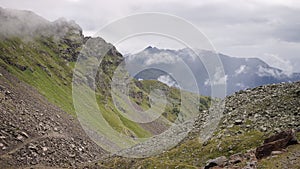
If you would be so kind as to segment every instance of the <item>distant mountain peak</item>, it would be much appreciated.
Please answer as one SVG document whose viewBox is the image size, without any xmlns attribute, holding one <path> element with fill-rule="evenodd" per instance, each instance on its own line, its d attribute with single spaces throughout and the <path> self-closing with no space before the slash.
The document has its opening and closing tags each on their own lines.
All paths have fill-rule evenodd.
<svg viewBox="0 0 300 169">
<path fill-rule="evenodd" d="M 263 85 L 283 82 L 296 81 L 300 79 L 300 74 L 295 73 L 290 76 L 288 76 L 281 70 L 270 66 L 259 58 L 247 58 L 233 57 L 207 50 L 203 49 L 197 49 L 185 48 L 176 50 L 170 49 L 161 49 L 151 46 L 149 46 L 141 52 L 131 55 L 129 54 L 125 64 L 130 65 L 135 65 L 133 66 L 126 66 L 130 73 L 136 72 L 135 67 L 138 65 L 146 65 L 150 67 L 159 66 L 165 66 L 169 69 L 176 72 L 172 74 L 179 74 L 183 77 L 180 67 L 183 60 L 195 75 L 196 80 L 200 89 L 200 93 L 206 95 L 210 95 L 210 83 L 205 83 L 212 79 L 226 79 L 228 95 L 237 91 L 242 90 L 247 88 L 251 88 Z M 225 77 L 219 77 L 217 72 L 213 77 L 210 78 L 203 62 L 201 62 L 201 58 L 197 60 L 197 56 L 208 59 L 216 55 L 217 53 L 223 66 Z M 148 73 L 141 74 L 135 77 L 143 79 L 157 79 L 163 74 L 160 72 L 149 71 Z M 181 87 L 187 90 L 192 91 L 188 85 Z M 184 80 L 188 82 L 189 78 Z"/>
<path fill-rule="evenodd" d="M 149 46 L 145 48 L 145 50 L 152 49 L 153 48 L 150 44 Z"/>
<path fill-rule="evenodd" d="M 150 45 L 143 50 L 144 51 L 146 51 L 152 53 L 159 52 L 162 50 L 158 48 Z"/>
</svg>

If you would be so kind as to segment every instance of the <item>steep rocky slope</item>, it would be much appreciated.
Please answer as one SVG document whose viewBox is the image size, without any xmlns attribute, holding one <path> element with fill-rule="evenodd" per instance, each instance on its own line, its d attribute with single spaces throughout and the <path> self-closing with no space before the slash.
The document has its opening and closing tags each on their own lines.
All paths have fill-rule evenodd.
<svg viewBox="0 0 300 169">
<path fill-rule="evenodd" d="M 257 160 L 255 156 L 255 149 L 263 144 L 263 140 L 276 133 L 289 129 L 293 129 L 299 131 L 300 123 L 299 105 L 300 105 L 299 93 L 300 89 L 300 81 L 293 83 L 286 83 L 263 86 L 238 92 L 233 95 L 226 98 L 224 115 L 219 124 L 217 129 L 209 140 L 205 142 L 199 139 L 200 130 L 202 126 L 202 118 L 198 118 L 193 130 L 187 138 L 176 147 L 162 154 L 150 158 L 133 160 L 119 157 L 109 158 L 103 161 L 99 162 L 98 166 L 103 166 L 115 168 L 195 168 L 204 167 L 210 159 L 214 159 L 218 157 L 223 157 L 216 159 L 226 162 L 228 157 L 231 160 L 241 159 L 237 162 L 223 167 L 232 168 L 246 168 L 244 169 L 265 168 L 269 169 L 278 168 L 297 168 L 300 164 L 300 144 L 291 146 L 277 154 L 261 160 Z M 297 136 L 300 140 L 300 133 L 298 132 Z"/>
<path fill-rule="evenodd" d="M 79 163 L 86 162 L 97 159 L 105 153 L 100 147 L 90 140 L 81 127 L 77 120 L 49 102 L 33 88 L 19 80 L 2 68 L 0 68 L 0 117 L 1 121 L 0 126 L 0 168 L 7 168 L 12 167 L 37 165 L 42 166 L 62 166 L 68 167 L 78 165 Z"/>
</svg>

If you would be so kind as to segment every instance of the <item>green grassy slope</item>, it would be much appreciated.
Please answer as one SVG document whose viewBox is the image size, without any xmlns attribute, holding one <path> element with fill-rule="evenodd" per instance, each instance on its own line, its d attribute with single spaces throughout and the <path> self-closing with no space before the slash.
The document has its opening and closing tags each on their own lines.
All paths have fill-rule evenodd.
<svg viewBox="0 0 300 169">
<path fill-rule="evenodd" d="M 8 70 L 19 78 L 19 79 L 24 81 L 38 89 L 38 91 L 46 97 L 53 104 L 57 105 L 65 111 L 71 114 L 75 115 L 74 109 L 72 105 L 71 85 L 72 73 L 72 68 L 71 63 L 61 58 L 59 54 L 60 47 L 60 43 L 56 43 L 50 38 L 36 38 L 35 40 L 24 43 L 21 39 L 17 38 L 4 39 L 0 41 L 0 62 L 1 66 Z"/>
<path fill-rule="evenodd" d="M 70 32 L 59 39 L 53 37 L 37 36 L 28 41 L 15 37 L 0 39 L 0 66 L 3 67 L 23 81 L 33 86 L 52 103 L 69 113 L 76 116 L 72 100 L 72 77 L 76 59 L 85 40 L 83 36 Z M 114 104 L 110 92 L 110 85 L 113 74 L 118 65 L 123 59 L 122 55 L 116 51 L 111 51 L 104 57 L 99 69 L 97 82 L 96 80 L 97 90 L 96 95 L 99 108 L 106 121 L 118 132 L 131 136 L 144 138 L 153 135 L 147 129 L 143 128 L 140 124 L 127 119 L 119 113 Z M 179 112 L 180 108 L 181 95 L 179 90 L 175 88 L 170 88 L 163 84 L 156 81 L 140 81 L 133 80 L 130 86 L 131 99 L 132 103 L 136 104 L 143 110 L 148 110 L 151 106 L 149 99 L 150 88 L 160 88 L 165 90 L 168 97 L 168 103 L 162 115 L 167 119 L 171 121 L 175 121 Z M 209 104 L 209 99 L 205 97 L 201 97 L 201 104 L 197 101 L 197 96 L 186 91 L 184 97 L 191 97 L 191 107 L 200 106 L 200 109 L 206 109 Z M 188 116 L 199 113 L 199 109 L 190 109 L 187 104 L 186 107 L 181 107 L 184 115 Z M 139 92 L 143 95 L 143 99 L 135 97 Z M 124 102 L 123 104 L 129 104 Z"/>
</svg>

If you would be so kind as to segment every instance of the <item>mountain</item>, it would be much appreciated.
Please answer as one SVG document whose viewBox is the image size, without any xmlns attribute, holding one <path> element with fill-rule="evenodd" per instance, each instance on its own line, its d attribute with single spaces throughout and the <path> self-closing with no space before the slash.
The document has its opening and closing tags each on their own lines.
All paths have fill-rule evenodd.
<svg viewBox="0 0 300 169">
<path fill-rule="evenodd" d="M 214 168 L 217 161 L 219 166 L 237 168 L 299 168 L 300 147 L 296 142 L 300 139 L 299 120 L 300 87 L 299 82 L 263 86 L 238 92 L 222 100 L 198 95 L 182 89 L 181 83 L 173 83 L 176 78 L 165 76 L 158 79 L 164 83 L 154 80 L 136 80 L 131 77 L 124 64 L 125 59 L 112 44 L 99 37 L 93 38 L 84 36 L 81 29 L 75 22 L 62 19 L 50 22 L 31 12 L 0 8 L 1 23 L 0 42 L 0 168 L 188 168 Z M 148 60 L 147 64 L 157 62 L 169 63 L 175 59 L 166 54 L 161 61 L 157 58 Z M 255 147 L 274 155 L 267 158 L 256 152 Z M 160 69 L 152 69 L 148 76 L 153 74 L 166 75 Z M 218 109 L 219 104 L 224 106 L 224 111 L 217 113 L 214 108 Z M 160 53 L 160 49 L 149 47 L 150 53 L 156 52 Z M 254 59 L 253 64 L 264 64 Z M 166 50 L 170 54 L 178 51 Z M 92 66 L 101 61 L 100 65 L 96 67 Z M 92 111 L 96 108 L 101 111 Z M 183 50 L 182 55 L 187 53 Z"/>
<path fill-rule="evenodd" d="M 269 66 L 268 64 L 257 58 L 238 58 L 227 56 L 222 54 L 218 54 L 224 70 L 225 76 L 219 77 L 217 73 L 210 79 L 205 66 L 199 58 L 209 59 L 209 58 L 218 55 L 212 51 L 200 50 L 182 49 L 178 50 L 160 49 L 149 46 L 139 53 L 126 55 L 126 62 L 128 71 L 137 79 L 156 79 L 172 86 L 178 86 L 178 83 L 184 84 L 181 87 L 186 90 L 196 92 L 198 91 L 187 83 L 192 80 L 186 78 L 187 74 L 179 71 L 183 71 L 179 67 L 187 66 L 192 72 L 197 82 L 201 94 L 206 95 L 211 95 L 211 83 L 211 79 L 222 79 L 222 81 L 226 80 L 227 90 L 227 95 L 233 94 L 235 92 L 263 85 L 284 82 L 291 82 L 300 80 L 300 73 L 294 73 L 290 75 L 286 75 L 282 70 Z M 146 69 L 142 70 L 136 65 L 145 65 Z M 179 81 L 175 80 L 174 74 L 179 75 Z M 166 68 L 172 72 L 168 72 L 161 70 Z"/>
<path fill-rule="evenodd" d="M 0 145 L 0 168 L 25 167 L 36 165 L 43 167 L 65 167 L 78 166 L 109 154 L 106 150 L 116 151 L 134 143 L 153 136 L 158 135 L 166 130 L 174 123 L 180 123 L 199 114 L 203 110 L 207 109 L 210 104 L 210 98 L 200 96 L 184 91 L 180 92 L 177 88 L 170 87 L 160 82 L 151 80 L 141 82 L 131 78 L 121 64 L 125 58 L 113 46 L 100 37 L 93 38 L 84 36 L 81 29 L 75 22 L 62 19 L 50 22 L 31 12 L 0 8 L 0 67 L 1 91 L 0 108 L 1 112 Z M 129 113 L 136 113 L 138 120 L 155 118 L 150 121 L 138 121 L 128 118 Z M 128 81 L 124 87 L 129 90 L 120 91 L 118 87 L 122 85 L 123 80 Z M 94 71 L 90 66 L 97 61 L 102 62 Z M 121 69 L 121 78 L 116 75 L 116 69 Z M 81 69 L 81 63 L 85 63 L 87 69 Z M 90 108 L 97 108 L 96 112 L 89 112 Z M 74 93 L 74 89 L 79 89 L 79 93 Z M 181 100 L 189 100 L 182 105 Z M 99 135 L 107 137 L 98 138 Z M 93 96 L 88 95 L 92 91 Z M 95 98 L 96 103 L 92 104 Z M 95 142 L 102 146 L 97 146 Z"/>
</svg>

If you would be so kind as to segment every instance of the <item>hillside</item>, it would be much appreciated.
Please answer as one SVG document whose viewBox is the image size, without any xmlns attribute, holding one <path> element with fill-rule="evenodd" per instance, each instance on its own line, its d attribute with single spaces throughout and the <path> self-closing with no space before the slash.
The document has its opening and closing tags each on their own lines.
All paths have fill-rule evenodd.
<svg viewBox="0 0 300 169">
<path fill-rule="evenodd" d="M 21 166 L 43 165 L 48 166 L 59 166 L 64 167 L 74 166 L 78 163 L 86 162 L 100 158 L 106 152 L 93 142 L 89 138 L 81 127 L 76 118 L 66 113 L 56 106 L 48 102 L 37 90 L 21 81 L 2 68 L 0 68 L 0 117 L 1 121 L 0 126 L 0 168 L 7 168 Z"/>
<path fill-rule="evenodd" d="M 93 38 L 83 36 L 81 28 L 75 22 L 62 19 L 52 22 L 46 20 L 29 11 L 19 11 L 0 8 L 1 31 L 0 35 L 0 168 L 103 168 L 217 168 L 221 166 L 225 168 L 300 168 L 300 147 L 295 137 L 300 138 L 299 130 L 300 124 L 300 82 L 273 84 L 237 92 L 223 99 L 225 110 L 218 116 L 223 118 L 218 122 L 208 120 L 213 114 L 208 109 L 213 102 L 221 100 L 202 96 L 170 86 L 156 80 L 136 80 L 131 77 L 124 64 L 125 58 L 117 51 L 115 47 L 99 37 Z M 280 149 L 275 149 L 277 154 L 269 147 L 261 147 L 270 142 L 275 144 L 275 137 L 279 137 Z M 217 129 L 208 140 L 201 139 L 207 136 L 203 132 L 206 126 Z M 81 67 L 78 59 L 89 66 L 101 60 L 101 64 L 94 70 L 90 71 L 91 67 Z M 262 155 L 257 153 L 258 148 L 265 149 L 272 154 Z M 112 145 L 111 149 L 117 150 L 114 155 L 106 151 L 107 145 Z M 114 142 L 106 143 L 114 138 L 119 138 Z M 79 93 L 74 93 L 74 89 L 79 89 Z M 98 135 L 107 137 L 97 139 Z M 148 118 L 157 118 L 149 122 Z M 124 158 L 129 156 L 142 158 Z M 93 112 L 94 108 L 101 110 Z M 96 104 L 92 103 L 95 97 Z M 135 145 L 128 148 L 131 143 Z M 258 63 L 268 67 L 264 63 Z"/>
<path fill-rule="evenodd" d="M 117 168 L 197 168 L 206 166 L 208 160 L 224 156 L 232 160 L 240 159 L 240 161 L 235 163 L 228 163 L 227 168 L 242 168 L 247 169 L 258 168 L 265 169 L 298 168 L 300 165 L 300 144 L 289 147 L 281 154 L 258 160 L 255 157 L 255 148 L 263 144 L 264 140 L 274 134 L 289 129 L 295 129 L 299 131 L 300 123 L 300 110 L 299 106 L 300 102 L 299 96 L 300 88 L 300 82 L 294 83 L 286 83 L 259 87 L 252 89 L 238 92 L 226 98 L 226 106 L 224 115 L 212 137 L 206 143 L 198 139 L 201 134 L 201 129 L 202 119 L 198 117 L 198 123 L 195 124 L 194 129 L 190 134 L 189 137 L 174 148 L 159 155 L 149 158 L 132 160 L 120 157 L 109 158 L 104 161 L 99 162 L 98 166 Z M 297 138 L 300 139 L 300 134 L 298 131 Z"/>
<path fill-rule="evenodd" d="M 112 96 L 111 85 L 115 70 L 124 59 L 114 46 L 106 42 L 101 38 L 84 37 L 81 28 L 72 21 L 62 19 L 52 22 L 47 21 L 31 12 L 5 9 L 1 8 L 0 13 L 1 28 L 0 37 L 0 59 L 2 92 L 1 97 L 1 128 L 1 159 L 4 168 L 11 166 L 29 166 L 33 165 L 62 167 L 77 166 L 82 163 L 95 160 L 107 152 L 95 145 L 88 136 L 97 136 L 108 124 L 114 132 L 124 136 L 116 141 L 122 141 L 147 138 L 164 132 L 179 116 L 183 119 L 187 119 L 196 115 L 201 111 L 208 108 L 211 100 L 207 97 L 201 97 L 189 92 L 181 92 L 176 88 L 170 87 L 157 81 L 139 81 L 129 78 L 129 103 L 117 98 L 118 103 L 122 107 L 116 107 Z M 75 111 L 73 103 L 72 90 L 73 71 L 78 57 L 82 51 L 84 44 L 96 42 L 98 46 L 95 50 L 109 49 L 105 55 L 97 55 L 102 61 L 96 72 L 95 86 L 97 107 L 101 111 L 101 115 L 107 123 L 95 120 L 99 117 L 91 116 L 85 111 L 81 112 Z M 151 93 L 153 88 L 162 90 L 166 98 L 164 108 L 159 105 L 155 109 L 160 109 L 162 116 L 154 121 L 141 123 L 125 118 L 123 114 L 136 110 L 127 109 L 126 105 L 131 104 L 136 109 L 143 111 L 152 110 Z M 84 126 L 84 130 L 79 126 L 83 124 L 82 119 L 86 119 L 88 126 Z M 186 105 L 181 105 L 181 99 L 185 98 L 189 100 Z M 90 84 L 84 89 L 91 90 L 94 84 Z M 113 136 L 113 132 L 106 135 Z M 80 118 L 80 124 L 76 118 Z M 80 97 L 84 98 L 85 94 Z"/>
</svg>

